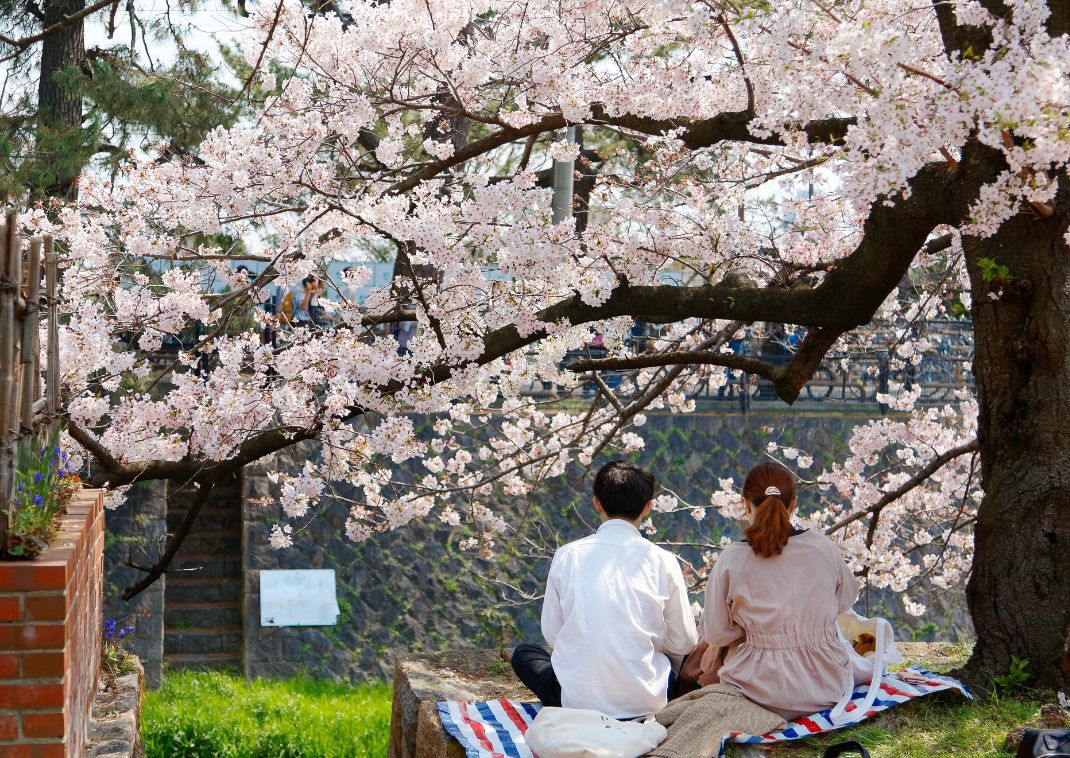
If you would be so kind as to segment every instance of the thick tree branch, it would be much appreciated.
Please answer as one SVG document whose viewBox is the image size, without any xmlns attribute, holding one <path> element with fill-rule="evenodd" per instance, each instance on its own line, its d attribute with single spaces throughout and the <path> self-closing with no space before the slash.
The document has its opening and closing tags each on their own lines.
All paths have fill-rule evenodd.
<svg viewBox="0 0 1070 758">
<path fill-rule="evenodd" d="M 595 105 L 592 109 L 594 116 L 588 123 L 610 125 L 649 135 L 664 135 L 671 131 L 683 129 L 679 137 L 688 148 L 697 149 L 714 145 L 726 141 L 733 141 L 780 146 L 784 142 L 777 135 L 759 136 L 752 134 L 749 127 L 756 114 L 747 110 L 721 113 L 712 118 L 694 121 L 686 119 L 659 119 L 630 115 L 608 115 L 603 107 Z M 857 122 L 853 117 L 831 118 L 807 123 L 800 128 L 812 143 L 842 144 L 848 128 Z"/>
<path fill-rule="evenodd" d="M 689 149 L 707 147 L 726 141 L 734 141 L 773 145 L 784 144 L 778 136 L 759 137 L 750 133 L 749 126 L 754 117 L 753 112 L 741 111 L 724 113 L 712 118 L 695 121 L 684 119 L 663 119 L 626 115 L 607 115 L 603 107 L 597 105 L 592 108 L 592 117 L 583 123 L 594 125 L 609 125 L 649 135 L 661 135 L 684 128 L 680 138 Z M 504 126 L 498 131 L 462 147 L 446 158 L 432 162 L 387 189 L 387 194 L 399 194 L 409 191 L 421 183 L 471 159 L 514 141 L 562 129 L 569 125 L 561 114 L 550 114 L 535 122 L 520 128 Z M 831 118 L 806 124 L 801 127 L 811 142 L 841 144 L 848 128 L 856 122 L 854 118 Z"/>
<path fill-rule="evenodd" d="M 622 358 L 592 359 L 582 359 L 566 365 L 567 370 L 579 373 L 593 372 L 609 370 L 628 370 L 675 365 L 715 365 L 742 371 L 751 374 L 756 374 L 775 382 L 780 378 L 781 371 L 772 364 L 756 358 L 707 350 L 701 351 L 672 351 Z"/>
<path fill-rule="evenodd" d="M 205 482 L 214 482 L 227 475 L 233 474 L 245 465 L 302 441 L 313 439 L 319 434 L 321 427 L 318 423 L 310 427 L 283 427 L 260 432 L 241 443 L 232 457 L 222 460 L 201 460 L 185 458 L 177 461 L 154 461 L 125 464 L 118 461 L 83 430 L 79 430 L 83 438 L 89 440 L 88 445 L 71 430 L 71 436 L 97 458 L 103 469 L 89 479 L 89 485 L 100 486 L 106 483 L 114 487 L 141 481 L 162 479 L 174 481 L 184 481 L 192 479 Z M 107 454 L 106 459 L 97 454 L 98 449 Z M 68 421 L 68 429 L 78 428 Z M 353 415 L 359 415 L 362 409 L 355 409 Z"/>
</svg>

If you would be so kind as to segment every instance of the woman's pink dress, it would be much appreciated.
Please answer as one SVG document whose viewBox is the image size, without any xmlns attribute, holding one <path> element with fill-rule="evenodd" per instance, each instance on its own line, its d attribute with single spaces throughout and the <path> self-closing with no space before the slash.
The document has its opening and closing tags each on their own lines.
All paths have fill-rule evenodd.
<svg viewBox="0 0 1070 758">
<path fill-rule="evenodd" d="M 831 707 L 852 690 L 852 671 L 846 649 L 837 632 L 835 617 L 852 606 L 858 594 L 857 581 L 844 562 L 835 544 L 818 531 L 808 530 L 791 536 L 781 555 L 768 558 L 758 557 L 746 543 L 733 543 L 722 552 L 707 583 L 704 607 L 699 632 L 713 650 L 735 644 L 727 653 L 719 671 L 720 681 L 738 687 L 747 698 L 789 720 Z"/>
</svg>

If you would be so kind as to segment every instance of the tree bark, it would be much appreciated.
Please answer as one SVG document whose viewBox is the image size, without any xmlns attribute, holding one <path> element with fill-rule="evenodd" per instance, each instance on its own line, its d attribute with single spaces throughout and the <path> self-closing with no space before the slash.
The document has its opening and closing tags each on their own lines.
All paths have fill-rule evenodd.
<svg viewBox="0 0 1070 758">
<path fill-rule="evenodd" d="M 988 239 L 964 238 L 973 297 L 972 312 L 976 340 L 975 373 L 979 406 L 978 436 L 981 456 L 981 476 L 985 494 L 976 522 L 974 567 L 967 586 L 967 600 L 978 640 L 965 672 L 969 681 L 985 689 L 992 677 L 1009 671 L 1012 655 L 1029 661 L 1030 686 L 1070 690 L 1070 376 L 1070 248 L 1065 237 L 1070 219 L 1070 182 L 1063 176 L 1053 217 L 1044 219 L 1026 209 Z M 1008 268 L 1010 281 L 985 276 L 980 260 L 989 258 Z"/>
<path fill-rule="evenodd" d="M 61 86 L 56 80 L 56 74 L 69 67 L 78 66 L 84 58 L 84 20 L 78 19 L 57 30 L 42 41 L 40 76 L 38 95 L 38 116 L 41 128 L 51 134 L 53 140 L 69 140 L 82 126 L 83 99 L 80 93 Z M 80 150 L 73 147 L 56 156 L 55 165 L 56 174 L 54 183 L 44 191 L 47 196 L 75 199 L 77 194 L 76 180 L 81 168 Z M 65 17 L 82 9 L 86 0 L 47 0 L 44 7 L 45 17 L 42 25 L 46 28 L 62 22 Z"/>
</svg>

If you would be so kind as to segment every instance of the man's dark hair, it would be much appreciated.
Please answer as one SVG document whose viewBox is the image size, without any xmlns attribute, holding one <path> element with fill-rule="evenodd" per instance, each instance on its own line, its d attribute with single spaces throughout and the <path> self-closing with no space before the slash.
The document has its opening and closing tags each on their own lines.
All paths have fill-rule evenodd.
<svg viewBox="0 0 1070 758">
<path fill-rule="evenodd" d="M 593 490 L 607 516 L 634 520 L 640 516 L 647 502 L 652 500 L 656 486 L 656 478 L 650 470 L 624 461 L 613 461 L 603 466 L 597 473 L 594 480 Z"/>
</svg>

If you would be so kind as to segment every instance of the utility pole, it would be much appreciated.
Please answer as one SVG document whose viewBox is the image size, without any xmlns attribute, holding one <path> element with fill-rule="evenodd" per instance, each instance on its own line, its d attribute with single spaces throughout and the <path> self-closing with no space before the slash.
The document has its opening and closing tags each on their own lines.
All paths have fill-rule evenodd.
<svg viewBox="0 0 1070 758">
<path fill-rule="evenodd" d="M 555 224 L 565 220 L 571 215 L 574 190 L 574 182 L 575 160 L 559 161 L 555 160 L 553 167 L 553 180 L 552 219 Z M 568 126 L 564 131 L 564 139 L 571 144 L 575 144 L 576 138 L 576 127 Z"/>
</svg>

